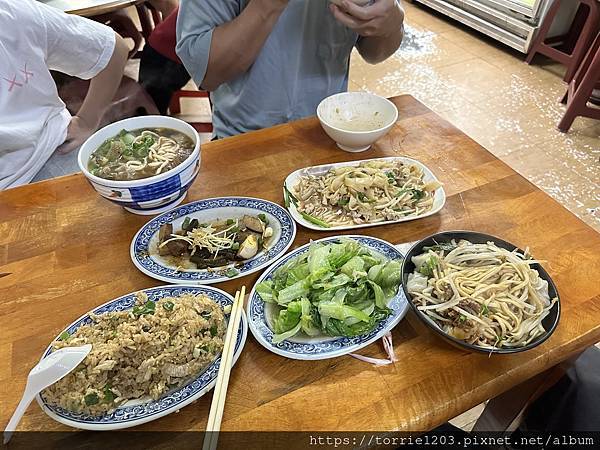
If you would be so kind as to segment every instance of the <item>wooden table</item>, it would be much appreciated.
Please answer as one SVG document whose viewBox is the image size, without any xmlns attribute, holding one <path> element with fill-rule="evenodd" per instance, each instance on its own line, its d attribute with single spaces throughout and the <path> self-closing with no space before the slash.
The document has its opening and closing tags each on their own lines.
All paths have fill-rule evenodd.
<svg viewBox="0 0 600 450">
<path fill-rule="evenodd" d="M 416 240 L 441 230 L 470 229 L 497 235 L 531 251 L 542 260 L 558 286 L 562 301 L 562 319 L 554 335 L 545 344 L 523 354 L 492 356 L 465 352 L 447 345 L 410 314 L 392 331 L 398 363 L 380 369 L 347 356 L 323 361 L 291 361 L 266 351 L 250 336 L 232 375 L 223 422 L 223 430 L 428 430 L 543 371 L 600 340 L 600 235 L 472 140 L 408 95 L 393 99 L 399 110 L 399 123 L 369 151 L 358 154 L 342 153 L 321 129 L 315 117 L 203 145 L 201 174 L 189 193 L 188 201 L 223 195 L 251 195 L 282 203 L 282 182 L 288 173 L 303 166 L 382 156 L 408 156 L 424 162 L 443 181 L 449 199 L 440 214 L 407 223 L 365 229 L 361 232 L 397 243 Z M 79 174 L 0 192 L 0 382 L 0 424 L 6 425 L 24 387 L 27 374 L 50 341 L 70 322 L 102 302 L 132 291 L 161 284 L 137 271 L 129 259 L 130 239 L 148 218 L 132 215 L 100 198 Z M 211 398 L 210 394 L 177 413 L 139 427 L 143 430 L 204 430 Z M 45 416 L 37 405 L 31 406 L 20 425 L 23 430 L 63 430 L 67 429 Z M 299 228 L 295 246 L 332 233 L 319 233 Z M 257 275 L 217 285 L 231 293 L 243 283 L 251 287 Z M 383 358 L 383 349 L 377 342 L 360 353 Z"/>
<path fill-rule="evenodd" d="M 82 16 L 89 17 L 110 13 L 118 10 L 144 2 L 146 0 L 37 0 L 48 5 L 56 8 L 68 13 Z"/>
</svg>

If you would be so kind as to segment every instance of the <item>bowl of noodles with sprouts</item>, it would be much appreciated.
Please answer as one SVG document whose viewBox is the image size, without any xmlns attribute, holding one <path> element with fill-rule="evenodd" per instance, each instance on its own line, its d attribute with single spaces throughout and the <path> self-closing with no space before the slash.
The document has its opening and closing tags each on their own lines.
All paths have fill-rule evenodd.
<svg viewBox="0 0 600 450">
<path fill-rule="evenodd" d="M 472 231 L 451 231 L 437 233 L 416 243 L 407 254 L 402 267 L 402 285 L 411 307 L 418 317 L 431 329 L 450 343 L 463 349 L 480 352 L 504 354 L 520 352 L 534 348 L 548 339 L 558 325 L 560 314 L 560 303 L 557 288 L 539 260 L 534 259 L 527 248 L 523 250 L 508 242 L 494 236 Z"/>
<path fill-rule="evenodd" d="M 196 130 L 184 121 L 175 118 L 163 116 L 141 116 L 126 119 L 108 125 L 94 133 L 80 148 L 78 156 L 79 167 L 92 186 L 101 196 L 135 214 L 152 215 L 166 211 L 180 204 L 184 199 L 188 189 L 198 175 L 200 167 L 200 141 Z"/>
</svg>

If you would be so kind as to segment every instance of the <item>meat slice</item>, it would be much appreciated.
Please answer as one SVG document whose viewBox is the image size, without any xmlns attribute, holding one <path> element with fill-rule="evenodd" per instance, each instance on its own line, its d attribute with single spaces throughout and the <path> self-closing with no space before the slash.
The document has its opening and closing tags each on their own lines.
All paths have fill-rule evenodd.
<svg viewBox="0 0 600 450">
<path fill-rule="evenodd" d="M 158 249 L 161 256 L 180 256 L 187 252 L 188 248 L 188 243 L 184 241 L 180 240 L 174 240 L 168 241 L 172 238 L 173 232 L 173 227 L 172 223 L 168 223 L 161 226 L 159 230 L 159 245 Z M 160 245 L 166 242 L 166 245 Z"/>
<path fill-rule="evenodd" d="M 159 230 L 159 246 L 158 251 L 159 249 L 159 255 L 166 256 L 170 255 L 170 249 L 166 246 L 160 246 L 164 242 L 171 237 L 171 235 L 173 232 L 173 227 L 172 223 L 166 223 L 161 226 Z"/>
<path fill-rule="evenodd" d="M 187 242 L 180 240 L 173 240 L 166 243 L 165 247 L 168 249 L 169 253 L 173 256 L 180 256 L 184 254 L 188 251 L 189 244 Z"/>
<path fill-rule="evenodd" d="M 159 242 L 161 243 L 170 238 L 171 234 L 173 234 L 173 227 L 172 223 L 166 223 L 161 226 L 159 230 Z"/>
</svg>

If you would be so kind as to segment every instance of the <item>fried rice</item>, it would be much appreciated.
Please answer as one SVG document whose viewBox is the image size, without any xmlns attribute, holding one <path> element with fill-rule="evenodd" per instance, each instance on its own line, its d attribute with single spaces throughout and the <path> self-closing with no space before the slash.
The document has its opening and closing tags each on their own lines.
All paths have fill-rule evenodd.
<svg viewBox="0 0 600 450">
<path fill-rule="evenodd" d="M 67 410 L 95 415 L 101 415 L 111 411 L 129 400 L 148 397 L 156 400 L 173 388 L 182 386 L 217 358 L 222 350 L 227 326 L 222 308 L 205 295 L 184 294 L 179 297 L 165 297 L 156 302 L 150 301 L 144 292 L 137 293 L 136 305 L 133 309 L 90 316 L 94 323 L 79 327 L 74 334 L 54 343 L 53 350 L 92 343 L 92 350 L 82 363 L 71 373 L 42 392 L 47 402 Z"/>
</svg>

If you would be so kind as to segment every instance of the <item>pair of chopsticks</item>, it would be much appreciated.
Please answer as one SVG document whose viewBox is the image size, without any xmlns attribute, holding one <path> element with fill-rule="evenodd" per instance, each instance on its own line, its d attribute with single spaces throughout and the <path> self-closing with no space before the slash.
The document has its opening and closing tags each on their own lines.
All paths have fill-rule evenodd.
<svg viewBox="0 0 600 450">
<path fill-rule="evenodd" d="M 246 288 L 243 285 L 241 291 L 236 292 L 232 308 L 230 315 L 230 319 L 227 330 L 214 392 L 203 444 L 203 450 L 215 450 L 217 447 L 218 437 L 222 419 L 224 407 L 233 360 L 233 356 L 235 352 L 235 344 L 238 332 L 243 306 Z"/>
</svg>

